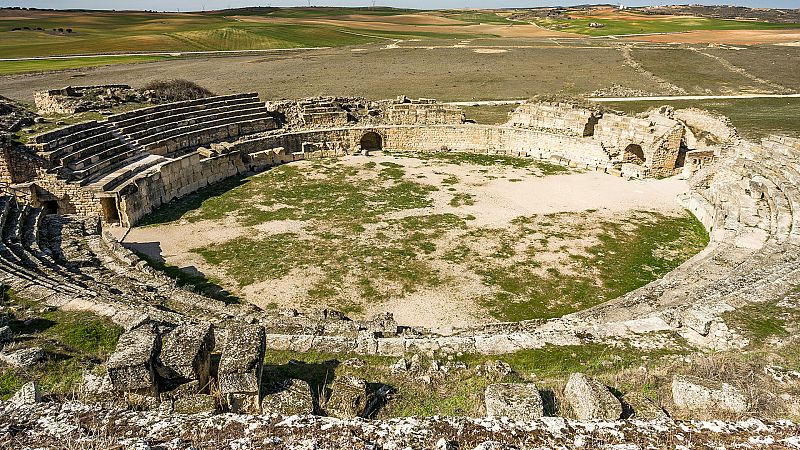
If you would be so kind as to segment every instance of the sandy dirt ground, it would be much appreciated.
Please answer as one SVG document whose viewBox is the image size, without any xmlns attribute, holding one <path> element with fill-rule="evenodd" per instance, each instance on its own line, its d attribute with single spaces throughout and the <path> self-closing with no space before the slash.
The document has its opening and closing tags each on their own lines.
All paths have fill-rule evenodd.
<svg viewBox="0 0 800 450">
<path fill-rule="evenodd" d="M 634 41 L 641 41 L 655 43 L 669 43 L 700 44 L 705 43 L 739 45 L 770 44 L 795 43 L 800 41 L 800 29 L 786 29 L 784 30 L 701 30 L 678 33 L 658 34 L 643 36 L 620 37 L 620 39 Z"/>
<path fill-rule="evenodd" d="M 630 181 L 594 172 L 585 172 L 539 177 L 531 168 L 490 167 L 470 164 L 452 164 L 396 155 L 354 156 L 341 159 L 341 165 L 362 166 L 367 162 L 402 164 L 406 179 L 439 187 L 432 195 L 433 207 L 405 210 L 384 216 L 386 220 L 409 216 L 450 213 L 462 216 L 471 215 L 470 228 L 506 229 L 516 217 L 595 210 L 593 218 L 623 218 L 633 211 L 656 211 L 664 213 L 678 213 L 682 210 L 674 198 L 686 188 L 683 180 L 672 179 Z M 308 236 L 308 222 L 293 220 L 270 221 L 251 227 L 241 226 L 233 215 L 220 221 L 185 222 L 131 229 L 124 241 L 125 245 L 193 273 L 200 273 L 221 281 L 226 288 L 237 285 L 222 268 L 208 264 L 191 249 L 220 243 L 242 236 L 250 237 L 290 232 L 302 238 Z M 491 294 L 491 288 L 483 285 L 480 278 L 458 266 L 434 258 L 431 262 L 449 283 L 441 286 L 423 289 L 381 302 L 365 304 L 362 316 L 367 317 L 380 312 L 392 312 L 400 324 L 416 324 L 442 331 L 475 323 L 493 321 L 475 299 Z M 318 268 L 291 271 L 279 279 L 261 282 L 231 290 L 260 307 L 303 308 L 305 293 L 325 274 Z M 543 248 L 537 255 L 542 271 L 549 267 L 563 268 L 568 255 L 563 250 L 566 245 L 574 253 L 597 242 L 588 231 L 584 238 L 553 242 L 551 249 Z M 444 179 L 458 178 L 458 183 L 449 186 L 472 196 L 475 204 L 456 206 L 449 204 L 454 192 L 445 188 Z M 493 252 L 494 241 L 476 239 L 471 246 L 487 253 Z M 442 238 L 441 246 L 454 237 L 448 234 Z M 301 166 L 310 169 L 311 162 L 297 162 Z M 531 242 L 540 237 L 534 235 L 526 238 Z M 371 232 L 368 225 L 365 236 Z"/>
</svg>

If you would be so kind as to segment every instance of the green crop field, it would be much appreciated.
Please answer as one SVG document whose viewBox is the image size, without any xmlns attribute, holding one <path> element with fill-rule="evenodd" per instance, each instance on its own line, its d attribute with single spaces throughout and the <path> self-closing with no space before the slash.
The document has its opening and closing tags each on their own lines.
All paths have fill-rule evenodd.
<svg viewBox="0 0 800 450">
<path fill-rule="evenodd" d="M 624 18 L 615 18 L 597 17 L 566 19 L 536 19 L 535 24 L 549 29 L 593 36 L 624 35 L 631 34 L 662 33 L 668 33 L 698 30 L 768 30 L 800 28 L 800 24 L 792 23 L 768 23 L 762 22 L 686 17 L 661 18 L 655 19 L 643 17 L 639 19 L 632 16 Z M 604 25 L 598 28 L 588 26 L 593 22 Z"/>
<path fill-rule="evenodd" d="M 118 64 L 129 64 L 134 63 L 159 61 L 170 58 L 169 56 L 124 56 L 118 57 L 111 56 L 107 57 L 58 59 L 10 61 L 5 61 L 0 64 L 0 75 L 72 69 L 103 66 Z"/>
</svg>

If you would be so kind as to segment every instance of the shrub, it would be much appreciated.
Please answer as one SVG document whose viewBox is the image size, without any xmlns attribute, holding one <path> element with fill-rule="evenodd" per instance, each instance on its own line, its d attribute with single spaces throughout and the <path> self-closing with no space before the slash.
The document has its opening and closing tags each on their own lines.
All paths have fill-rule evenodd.
<svg viewBox="0 0 800 450">
<path fill-rule="evenodd" d="M 67 33 L 71 33 L 74 31 L 70 28 L 67 28 L 66 31 Z"/>
<path fill-rule="evenodd" d="M 161 80 L 153 81 L 145 85 L 144 89 L 153 92 L 155 98 L 165 102 L 197 99 L 215 95 L 211 91 L 190 81 L 182 79 L 175 79 L 173 80 Z"/>
</svg>

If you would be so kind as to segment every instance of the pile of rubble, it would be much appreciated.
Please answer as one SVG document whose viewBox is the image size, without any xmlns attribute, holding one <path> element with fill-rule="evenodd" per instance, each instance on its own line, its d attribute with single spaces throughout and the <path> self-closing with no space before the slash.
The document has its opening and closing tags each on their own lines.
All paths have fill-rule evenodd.
<svg viewBox="0 0 800 450">
<path fill-rule="evenodd" d="M 36 115 L 27 109 L 17 104 L 13 101 L 0 95 L 0 132 L 14 132 L 19 130 L 34 123 L 36 119 Z"/>
<path fill-rule="evenodd" d="M 50 403 L 25 404 L 0 402 L 0 446 L 18 448 L 63 448 L 67 443 L 76 448 L 154 448 L 175 450 L 195 448 L 340 449 L 459 449 L 504 450 L 538 448 L 559 449 L 590 448 L 597 449 L 674 448 L 692 449 L 725 448 L 800 449 L 800 426 L 786 421 L 768 422 L 752 419 L 737 422 L 705 421 L 678 422 L 667 419 L 647 421 L 577 421 L 558 418 L 541 418 L 533 420 L 517 420 L 505 418 L 402 418 L 379 421 L 308 416 L 250 415 L 227 414 L 211 416 L 204 414 L 193 415 L 165 414 L 155 411 L 133 411 L 104 406 L 71 402 L 62 404 Z"/>
<path fill-rule="evenodd" d="M 69 86 L 59 89 L 38 92 L 34 93 L 34 100 L 40 114 L 72 114 L 89 111 L 103 111 L 127 103 L 153 103 L 158 101 L 151 92 L 135 90 L 128 85 L 118 85 L 76 86 Z"/>
</svg>

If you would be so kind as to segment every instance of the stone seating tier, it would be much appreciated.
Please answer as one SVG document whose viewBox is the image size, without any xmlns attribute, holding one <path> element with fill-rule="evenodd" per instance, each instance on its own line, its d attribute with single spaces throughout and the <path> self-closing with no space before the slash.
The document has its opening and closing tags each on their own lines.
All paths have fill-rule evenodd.
<svg viewBox="0 0 800 450">
<path fill-rule="evenodd" d="M 112 115 L 107 118 L 110 122 L 121 124 L 119 126 L 126 126 L 129 119 L 132 123 L 140 120 L 143 115 L 165 111 L 169 113 L 179 108 L 198 107 L 202 105 L 217 103 L 223 101 L 253 98 L 259 96 L 255 93 L 240 93 L 228 95 L 208 97 L 199 99 L 161 104 L 156 106 L 140 109 L 118 114 Z"/>
<path fill-rule="evenodd" d="M 244 98 L 232 100 L 222 100 L 199 105 L 179 107 L 170 110 L 166 110 L 153 113 L 142 112 L 142 115 L 133 117 L 124 121 L 116 122 L 109 119 L 109 123 L 120 132 L 124 134 L 131 134 L 157 126 L 183 119 L 189 119 L 218 112 L 231 111 L 250 108 L 261 107 L 266 109 L 264 103 L 260 102 L 257 98 Z"/>
</svg>

